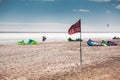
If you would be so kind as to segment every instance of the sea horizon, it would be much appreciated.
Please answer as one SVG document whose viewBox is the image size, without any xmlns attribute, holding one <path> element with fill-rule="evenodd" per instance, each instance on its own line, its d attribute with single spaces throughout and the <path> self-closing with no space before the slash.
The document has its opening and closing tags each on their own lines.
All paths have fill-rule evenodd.
<svg viewBox="0 0 120 80">
<path fill-rule="evenodd" d="M 0 33 L 69 33 L 66 31 L 0 31 Z M 79 33 L 120 33 L 120 32 L 108 31 L 109 32 L 105 31 L 82 31 Z"/>
</svg>

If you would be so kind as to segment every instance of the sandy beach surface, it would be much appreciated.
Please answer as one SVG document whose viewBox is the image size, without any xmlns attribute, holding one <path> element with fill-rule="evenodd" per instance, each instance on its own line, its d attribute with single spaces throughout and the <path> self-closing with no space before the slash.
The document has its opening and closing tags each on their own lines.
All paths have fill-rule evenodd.
<svg viewBox="0 0 120 80">
<path fill-rule="evenodd" d="M 34 45 L 27 45 L 7 44 L 0 44 L 0 80 L 120 80 L 120 40 L 111 40 L 116 42 L 119 44 L 116 46 L 95 46 L 91 47 L 86 44 L 86 42 L 82 42 L 82 66 L 80 63 L 80 43 L 78 42 L 41 42 L 40 44 Z"/>
</svg>

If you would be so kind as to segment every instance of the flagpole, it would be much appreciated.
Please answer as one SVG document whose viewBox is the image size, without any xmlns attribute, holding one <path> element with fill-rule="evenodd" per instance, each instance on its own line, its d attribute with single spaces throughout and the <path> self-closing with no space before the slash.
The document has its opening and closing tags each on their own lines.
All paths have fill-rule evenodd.
<svg viewBox="0 0 120 80">
<path fill-rule="evenodd" d="M 81 18 L 80 20 L 80 60 L 81 70 L 80 68 L 81 74 L 80 73 L 81 77 L 81 80 L 83 80 L 82 71 L 82 46 L 81 42 L 82 38 L 81 37 L 82 37 L 81 32 L 82 34 L 81 30 L 82 32 L 81 27 Z"/>
<path fill-rule="evenodd" d="M 82 37 L 81 32 L 81 28 L 82 27 L 80 27 L 80 64 L 82 65 L 82 46 L 81 42 L 82 38 L 81 37 Z M 81 19 L 80 20 L 80 25 L 81 26 Z"/>
</svg>

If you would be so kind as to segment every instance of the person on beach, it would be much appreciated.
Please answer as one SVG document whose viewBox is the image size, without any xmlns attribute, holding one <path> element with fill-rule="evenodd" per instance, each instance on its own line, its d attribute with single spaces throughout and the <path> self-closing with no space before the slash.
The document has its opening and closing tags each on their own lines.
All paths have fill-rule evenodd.
<svg viewBox="0 0 120 80">
<path fill-rule="evenodd" d="M 42 36 L 42 41 L 45 41 L 47 38 L 44 36 Z"/>
</svg>

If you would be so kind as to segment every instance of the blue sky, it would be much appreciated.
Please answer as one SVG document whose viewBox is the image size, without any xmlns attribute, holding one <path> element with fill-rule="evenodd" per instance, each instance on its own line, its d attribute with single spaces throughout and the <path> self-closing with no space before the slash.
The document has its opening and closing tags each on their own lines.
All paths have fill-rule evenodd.
<svg viewBox="0 0 120 80">
<path fill-rule="evenodd" d="M 82 25 L 82 32 L 120 32 L 120 0 L 0 0 L 0 31 L 33 31 L 48 32 L 46 31 L 52 32 L 56 31 L 57 32 L 67 32 L 67 31 L 69 27 L 80 19 L 81 19 Z M 107 24 L 109 24 L 109 27 L 107 27 Z"/>
</svg>

